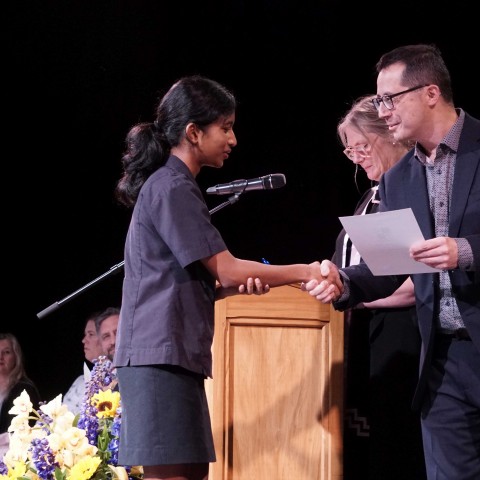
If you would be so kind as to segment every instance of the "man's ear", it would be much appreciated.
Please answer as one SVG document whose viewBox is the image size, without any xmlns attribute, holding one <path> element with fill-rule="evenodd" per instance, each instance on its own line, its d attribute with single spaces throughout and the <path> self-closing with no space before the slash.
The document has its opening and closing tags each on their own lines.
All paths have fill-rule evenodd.
<svg viewBox="0 0 480 480">
<path fill-rule="evenodd" d="M 198 141 L 199 130 L 196 124 L 192 122 L 189 122 L 185 128 L 185 135 L 187 140 L 192 144 L 196 144 Z"/>
<path fill-rule="evenodd" d="M 436 103 L 438 100 L 441 94 L 439 87 L 436 85 L 432 84 L 432 85 L 427 86 L 427 96 L 429 101 L 432 102 Z"/>
</svg>

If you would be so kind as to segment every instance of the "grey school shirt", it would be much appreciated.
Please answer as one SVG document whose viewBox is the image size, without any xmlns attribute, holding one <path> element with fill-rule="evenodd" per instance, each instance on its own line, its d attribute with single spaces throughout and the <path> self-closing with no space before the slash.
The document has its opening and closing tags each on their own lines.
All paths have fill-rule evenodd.
<svg viewBox="0 0 480 480">
<path fill-rule="evenodd" d="M 203 266 L 199 260 L 228 249 L 219 232 L 211 223 L 210 215 L 199 187 L 187 166 L 175 156 L 170 156 L 166 164 L 151 175 L 143 185 L 134 208 L 126 240 L 124 255 L 124 275 L 121 310 L 114 361 L 114 366 L 172 364 L 212 377 L 211 349 L 214 329 L 214 313 L 215 279 Z"/>
</svg>

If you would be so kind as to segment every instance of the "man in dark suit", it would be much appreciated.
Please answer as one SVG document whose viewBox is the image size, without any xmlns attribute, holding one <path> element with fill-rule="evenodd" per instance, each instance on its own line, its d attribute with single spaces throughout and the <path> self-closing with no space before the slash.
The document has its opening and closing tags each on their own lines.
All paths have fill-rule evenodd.
<svg viewBox="0 0 480 480">
<path fill-rule="evenodd" d="M 377 96 L 373 101 L 380 117 L 386 121 L 396 140 L 416 140 L 416 146 L 382 177 L 379 189 L 381 202 L 380 211 L 411 208 L 426 240 L 411 246 L 410 254 L 413 259 L 439 269 L 439 273 L 412 274 L 415 289 L 417 313 L 422 343 L 418 383 L 412 405 L 421 411 L 422 431 L 428 480 L 480 480 L 480 121 L 454 105 L 449 72 L 438 49 L 432 45 L 410 45 L 397 48 L 383 55 L 377 63 Z M 358 303 L 388 296 L 405 280 L 406 275 L 374 277 L 364 262 L 358 265 L 341 269 L 336 283 L 310 281 L 304 288 L 324 304 L 333 301 L 336 309 L 343 310 Z M 325 274 L 334 272 L 337 267 L 326 259 L 322 264 Z M 333 291 L 343 286 L 341 296 Z"/>
</svg>

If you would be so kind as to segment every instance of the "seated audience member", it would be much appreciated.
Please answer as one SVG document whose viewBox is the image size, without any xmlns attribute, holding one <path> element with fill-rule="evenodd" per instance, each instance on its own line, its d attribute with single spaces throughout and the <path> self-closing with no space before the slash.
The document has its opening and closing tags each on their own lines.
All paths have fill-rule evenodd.
<svg viewBox="0 0 480 480">
<path fill-rule="evenodd" d="M 120 309 L 115 307 L 109 307 L 97 315 L 95 320 L 96 326 L 96 331 L 101 345 L 102 355 L 106 356 L 112 362 L 115 351 L 116 338 L 119 319 Z"/>
<path fill-rule="evenodd" d="M 40 394 L 35 384 L 26 374 L 22 349 L 16 337 L 10 333 L 0 333 L 0 433 L 6 432 L 13 417 L 8 412 L 13 406 L 13 402 L 25 389 L 28 394 L 33 405 L 37 408 L 40 401 Z"/>
<path fill-rule="evenodd" d="M 31 379 L 26 375 L 22 349 L 16 337 L 10 333 L 0 333 L 0 459 L 8 448 L 8 429 L 14 416 L 8 413 L 13 406 L 14 400 L 25 390 L 29 396 L 34 408 L 38 408 L 39 403 L 41 399 L 38 389 Z"/>
<path fill-rule="evenodd" d="M 88 318 L 85 325 L 84 334 L 82 341 L 84 348 L 85 359 L 92 364 L 102 353 L 101 345 L 96 330 L 95 319 L 97 312 Z M 85 377 L 89 373 L 88 365 L 84 364 L 84 374 L 77 377 L 63 398 L 63 403 L 67 405 L 70 411 L 74 413 L 80 412 L 81 407 L 85 391 L 85 381 L 89 379 Z"/>
</svg>

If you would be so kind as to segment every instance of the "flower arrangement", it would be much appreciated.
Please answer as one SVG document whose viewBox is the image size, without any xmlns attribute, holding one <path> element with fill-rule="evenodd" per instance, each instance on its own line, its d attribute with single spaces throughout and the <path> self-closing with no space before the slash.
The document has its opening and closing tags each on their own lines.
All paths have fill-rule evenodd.
<svg viewBox="0 0 480 480">
<path fill-rule="evenodd" d="M 35 410 L 26 391 L 14 400 L 14 406 L 8 413 L 15 415 L 8 430 L 10 438 L 9 448 L 0 464 L 0 480 L 139 480 L 143 478 L 142 467 L 117 466 L 119 433 L 121 422 L 121 404 L 120 393 L 115 390 L 116 378 L 109 360 L 105 357 L 101 357 L 95 362 L 90 380 L 86 382 L 86 389 L 81 412 L 76 417 L 61 401 L 61 394 L 48 403 L 40 405 L 39 410 Z"/>
</svg>

